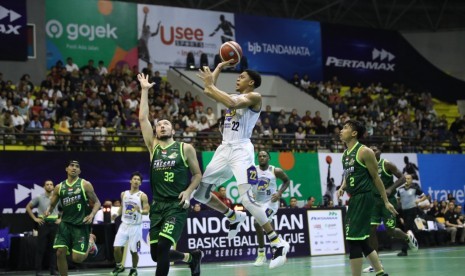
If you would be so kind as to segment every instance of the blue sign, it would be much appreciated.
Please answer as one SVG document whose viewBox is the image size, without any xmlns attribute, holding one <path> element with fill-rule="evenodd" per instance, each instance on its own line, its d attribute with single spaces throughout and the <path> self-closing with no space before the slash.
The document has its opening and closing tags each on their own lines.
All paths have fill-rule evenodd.
<svg viewBox="0 0 465 276">
<path fill-rule="evenodd" d="M 0 5 L 0 60 L 4 60 L 23 61 L 27 60 L 28 49 L 27 38 L 27 25 L 26 0 L 1 0 Z"/>
<path fill-rule="evenodd" d="M 447 200 L 447 196 L 450 192 L 455 198 L 457 204 L 463 205 L 465 202 L 465 172 L 464 168 L 465 162 L 465 155 L 441 154 L 418 154 L 418 161 L 421 177 L 422 189 L 425 194 L 430 194 L 433 200 Z"/>
<path fill-rule="evenodd" d="M 321 39 L 320 23 L 316 22 L 295 20 L 276 18 L 251 16 L 240 14 L 235 14 L 236 40 L 241 46 L 243 51 L 243 55 L 247 57 L 249 68 L 264 73 L 272 73 L 279 74 L 290 80 L 295 71 L 301 76 L 308 74 L 311 80 L 322 80 Z"/>
</svg>

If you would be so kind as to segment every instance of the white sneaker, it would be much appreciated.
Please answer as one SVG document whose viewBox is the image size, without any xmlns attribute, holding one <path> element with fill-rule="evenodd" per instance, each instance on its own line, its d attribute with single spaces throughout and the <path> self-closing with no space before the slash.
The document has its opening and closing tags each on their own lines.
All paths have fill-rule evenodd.
<svg viewBox="0 0 465 276">
<path fill-rule="evenodd" d="M 286 256 L 290 248 L 290 244 L 286 241 L 280 236 L 279 239 L 280 240 L 278 244 L 274 245 L 272 243 L 273 250 L 274 250 L 272 259 L 271 260 L 269 266 L 270 270 L 281 266 L 284 265 L 287 259 Z"/>
<path fill-rule="evenodd" d="M 419 247 L 418 243 L 412 231 L 410 230 L 408 230 L 406 234 L 408 235 L 408 243 L 409 247 L 413 252 L 417 252 Z"/>
<path fill-rule="evenodd" d="M 265 264 L 266 264 L 267 259 L 266 256 L 265 252 L 261 253 L 259 252 L 254 264 L 254 266 L 261 266 Z"/>
<path fill-rule="evenodd" d="M 230 222 L 228 235 L 228 239 L 233 239 L 238 233 L 241 225 L 245 220 L 247 217 L 246 213 L 241 211 L 235 211 L 235 215 L 236 217 L 234 221 Z"/>
<path fill-rule="evenodd" d="M 374 272 L 374 268 L 371 266 L 368 267 L 362 270 L 363 273 L 369 273 Z"/>
</svg>

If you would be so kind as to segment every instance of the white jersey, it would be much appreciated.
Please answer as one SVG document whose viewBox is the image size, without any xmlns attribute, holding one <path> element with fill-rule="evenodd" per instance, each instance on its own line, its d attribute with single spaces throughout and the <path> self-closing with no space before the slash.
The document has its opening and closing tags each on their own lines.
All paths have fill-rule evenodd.
<svg viewBox="0 0 465 276">
<path fill-rule="evenodd" d="M 254 190 L 256 201 L 263 203 L 271 200 L 271 196 L 276 193 L 277 187 L 276 181 L 276 177 L 274 171 L 275 167 L 270 165 L 265 171 L 261 170 L 259 166 L 256 166 L 258 177 L 258 184 L 253 186 L 256 188 Z"/>
<path fill-rule="evenodd" d="M 130 191 L 125 191 L 123 197 L 122 208 L 122 222 L 126 223 L 127 224 L 141 224 L 142 222 L 142 215 L 140 212 L 136 212 L 136 210 L 135 206 L 139 206 L 139 210 L 142 210 L 142 206 L 141 199 L 142 191 L 140 191 L 134 194 L 131 194 Z"/>
<path fill-rule="evenodd" d="M 250 139 L 251 136 L 256 123 L 260 115 L 260 111 L 254 111 L 250 108 L 236 109 L 231 110 L 227 108 L 224 121 L 223 132 L 223 141 L 228 142 L 236 141 L 241 140 Z M 234 95 L 234 97 L 239 97 L 242 95 Z"/>
</svg>

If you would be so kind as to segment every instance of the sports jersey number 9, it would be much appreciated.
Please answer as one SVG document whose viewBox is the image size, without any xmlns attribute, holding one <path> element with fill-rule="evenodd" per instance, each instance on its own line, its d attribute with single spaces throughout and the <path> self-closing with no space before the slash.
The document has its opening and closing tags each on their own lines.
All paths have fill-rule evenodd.
<svg viewBox="0 0 465 276">
<path fill-rule="evenodd" d="M 77 204 L 77 207 L 78 211 L 81 211 L 81 206 L 82 208 L 81 204 Z"/>
<path fill-rule="evenodd" d="M 164 181 L 169 182 L 173 182 L 174 180 L 174 173 L 172 172 L 165 172 L 164 175 Z"/>
</svg>

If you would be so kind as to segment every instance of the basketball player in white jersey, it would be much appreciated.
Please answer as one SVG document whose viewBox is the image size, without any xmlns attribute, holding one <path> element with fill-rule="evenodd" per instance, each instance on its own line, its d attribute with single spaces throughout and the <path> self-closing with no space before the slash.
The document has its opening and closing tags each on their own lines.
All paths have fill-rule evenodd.
<svg viewBox="0 0 465 276">
<path fill-rule="evenodd" d="M 225 105 L 227 109 L 223 126 L 223 142 L 217 149 L 211 161 L 204 172 L 201 182 L 194 195 L 196 200 L 224 214 L 230 221 L 228 237 L 232 240 L 237 234 L 241 224 L 246 218 L 246 214 L 229 208 L 210 192 L 234 175 L 237 182 L 240 199 L 244 207 L 251 213 L 267 234 L 274 252 L 269 268 L 271 269 L 281 266 L 286 262 L 286 255 L 291 246 L 275 232 L 267 217 L 265 208 L 256 202 L 253 195 L 252 186 L 258 184 L 257 170 L 254 165 L 254 147 L 250 140 L 253 129 L 259 117 L 262 103 L 261 95 L 253 91 L 261 85 L 261 77 L 258 72 L 251 70 L 246 70 L 239 75 L 236 82 L 236 90 L 241 95 L 231 95 L 219 89 L 214 85 L 222 69 L 230 64 L 232 60 L 218 64 L 213 73 L 206 65 L 200 70 L 198 75 L 204 82 L 204 93 L 212 99 Z"/>
<path fill-rule="evenodd" d="M 130 182 L 131 186 L 130 190 L 125 191 L 121 193 L 121 201 L 122 203 L 118 213 L 121 217 L 122 222 L 115 237 L 114 244 L 114 255 L 116 266 L 112 272 L 112 275 L 117 275 L 126 269 L 122 263 L 123 248 L 127 242 L 132 258 L 132 267 L 128 276 L 137 276 L 137 267 L 139 258 L 138 253 L 138 249 L 142 236 L 142 215 L 148 215 L 150 208 L 147 195 L 138 189 L 142 182 L 142 175 L 138 172 L 132 173 Z"/>
<path fill-rule="evenodd" d="M 290 179 L 282 169 L 271 165 L 269 165 L 270 157 L 269 153 L 266 151 L 259 151 L 258 158 L 259 167 L 257 169 L 259 183 L 253 187 L 253 189 L 256 201 L 262 205 L 265 209 L 270 223 L 277 212 L 280 204 L 280 199 L 283 193 L 288 187 L 290 183 Z M 265 250 L 264 233 L 262 227 L 255 221 L 254 225 L 257 233 L 258 249 L 258 254 L 254 266 L 261 266 L 265 264 L 267 260 Z M 277 184 L 276 180 L 277 178 L 281 180 L 282 184 L 279 190 L 277 188 Z"/>
</svg>

